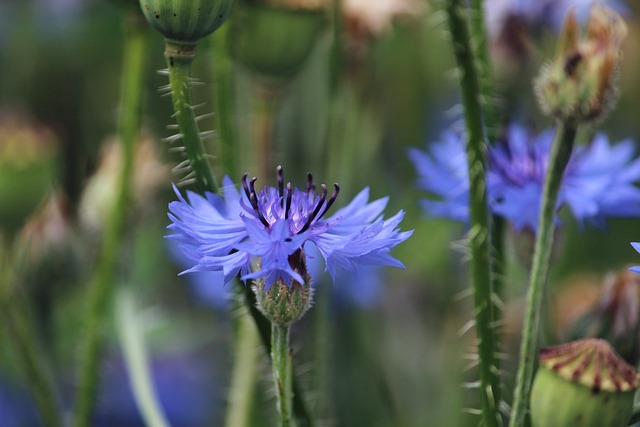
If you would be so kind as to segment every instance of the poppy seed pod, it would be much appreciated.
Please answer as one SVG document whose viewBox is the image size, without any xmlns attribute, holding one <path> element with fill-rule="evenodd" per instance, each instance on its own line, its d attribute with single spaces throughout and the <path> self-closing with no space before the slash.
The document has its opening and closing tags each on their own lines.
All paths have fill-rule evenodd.
<svg viewBox="0 0 640 427">
<path fill-rule="evenodd" d="M 139 0 L 142 10 L 149 23 L 167 39 L 183 43 L 195 43 L 200 39 L 210 34 L 222 25 L 229 15 L 233 0 Z"/>
<path fill-rule="evenodd" d="M 540 365 L 534 381 L 531 398 L 531 418 L 533 427 L 623 427 L 627 425 L 632 413 L 635 391 L 640 383 L 640 379 L 635 369 L 623 360 L 606 341 L 598 339 L 586 339 L 540 350 Z"/>
<path fill-rule="evenodd" d="M 229 36 L 229 47 L 232 57 L 248 69 L 264 77 L 279 80 L 285 80 L 290 78 L 298 72 L 313 49 L 326 20 L 324 9 L 320 8 L 295 9 L 278 5 L 238 2 L 234 15 L 230 22 Z"/>
</svg>

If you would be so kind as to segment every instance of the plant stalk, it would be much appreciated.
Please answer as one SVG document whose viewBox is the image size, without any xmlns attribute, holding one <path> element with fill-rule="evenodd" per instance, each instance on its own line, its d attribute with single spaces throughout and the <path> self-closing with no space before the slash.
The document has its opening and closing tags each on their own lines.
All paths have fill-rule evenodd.
<svg viewBox="0 0 640 427">
<path fill-rule="evenodd" d="M 279 414 L 280 414 L 280 427 L 292 427 L 292 408 L 293 396 L 292 381 L 293 377 L 292 362 L 293 356 L 289 344 L 290 326 L 286 326 L 278 325 L 274 323 L 271 329 L 271 355 L 273 371 L 273 375 L 276 387 Z"/>
<path fill-rule="evenodd" d="M 574 124 L 559 122 L 549 156 L 548 169 L 546 174 L 531 272 L 526 304 L 526 310 L 523 325 L 519 362 L 514 395 L 513 409 L 511 415 L 509 427 L 519 427 L 524 425 L 530 395 L 533 372 L 536 354 L 536 343 L 539 331 L 540 313 L 553 245 L 557 201 L 563 175 L 571 155 L 576 135 L 577 128 Z"/>
<path fill-rule="evenodd" d="M 460 0 L 449 0 L 447 7 L 447 12 L 456 62 L 461 72 L 460 83 L 466 131 L 470 188 L 470 220 L 469 241 L 471 253 L 471 271 L 474 300 L 475 326 L 477 338 L 478 362 L 482 420 L 484 427 L 496 427 L 501 425 L 501 418 L 498 408 L 500 400 L 500 379 L 497 364 L 497 345 L 494 327 L 495 309 L 492 294 L 492 271 L 490 215 L 488 207 L 486 172 L 486 138 L 480 99 L 480 88 L 476 62 L 470 40 L 468 25 Z"/>
<path fill-rule="evenodd" d="M 121 93 L 121 109 L 118 132 L 122 150 L 122 161 L 119 172 L 117 198 L 110 213 L 105 227 L 101 251 L 95 273 L 90 283 L 88 298 L 88 309 L 85 315 L 85 330 L 80 349 L 80 363 L 78 375 L 78 392 L 73 425 L 77 427 L 85 427 L 89 425 L 95 401 L 99 378 L 99 362 L 103 329 L 110 296 L 115 276 L 115 268 L 120 245 L 123 235 L 129 201 L 134 159 L 135 145 L 139 129 L 143 80 L 145 68 L 146 49 L 148 44 L 149 28 L 140 13 L 132 13 L 128 18 L 126 28 Z"/>
</svg>

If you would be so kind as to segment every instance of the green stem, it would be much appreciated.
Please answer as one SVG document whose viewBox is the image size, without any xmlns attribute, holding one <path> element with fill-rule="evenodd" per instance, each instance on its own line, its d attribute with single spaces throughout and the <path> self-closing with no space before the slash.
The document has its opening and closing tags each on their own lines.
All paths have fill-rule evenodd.
<svg viewBox="0 0 640 427">
<path fill-rule="evenodd" d="M 136 309 L 133 295 L 130 290 L 122 289 L 119 293 L 116 305 L 116 316 L 117 328 L 135 401 L 139 408 L 146 425 L 150 427 L 169 427 L 170 425 L 162 410 L 154 389 L 148 364 L 148 357 L 144 343 L 144 338 L 140 322 L 136 314 Z"/>
<path fill-rule="evenodd" d="M 165 44 L 165 55 L 169 71 L 170 86 L 174 112 L 191 170 L 200 192 L 209 191 L 215 193 L 218 188 L 202 142 L 192 104 L 190 88 L 190 68 L 195 56 L 196 43 L 184 43 L 166 39 Z"/>
<path fill-rule="evenodd" d="M 270 323 L 259 310 L 257 307 L 255 294 L 249 286 L 245 286 L 245 304 L 257 327 L 261 342 L 268 355 L 271 357 L 272 333 Z M 293 381 L 293 410 L 296 420 L 297 427 L 312 427 L 313 423 L 308 409 L 302 396 L 302 392 L 294 376 Z"/>
<path fill-rule="evenodd" d="M 292 363 L 292 355 L 289 344 L 290 326 L 276 325 L 274 322 L 271 329 L 271 358 L 278 402 L 278 407 L 280 415 L 281 427 L 292 427 L 292 402 L 293 398 L 292 383 L 293 376 Z"/>
<path fill-rule="evenodd" d="M 121 92 L 121 112 L 119 124 L 119 136 L 122 149 L 122 159 L 121 168 L 119 172 L 117 198 L 110 213 L 105 229 L 100 255 L 94 276 L 90 283 L 84 335 L 80 350 L 80 361 L 78 383 L 78 392 L 74 422 L 74 426 L 80 427 L 88 426 L 94 404 L 98 382 L 99 358 L 101 347 L 101 338 L 107 310 L 110 292 L 114 281 L 116 261 L 123 233 L 130 196 L 131 178 L 133 171 L 134 154 L 140 119 L 142 85 L 145 67 L 145 52 L 148 42 L 148 27 L 138 12 L 132 13 L 126 26 L 125 46 Z"/>
<path fill-rule="evenodd" d="M 265 179 L 272 174 L 276 165 L 273 163 L 274 143 L 274 129 L 277 111 L 278 101 L 281 94 L 281 88 L 276 85 L 272 85 L 261 83 L 256 84 L 254 107 L 254 141 L 256 145 L 255 151 L 258 155 L 257 168 L 257 176 L 262 177 Z"/>
<path fill-rule="evenodd" d="M 229 26 L 223 26 L 210 37 L 214 61 L 212 65 L 215 82 L 214 89 L 214 96 L 216 107 L 216 124 L 220 135 L 218 139 L 220 157 L 224 163 L 224 173 L 234 179 L 240 176 L 238 168 L 238 140 L 233 118 L 235 110 L 234 99 L 234 88 L 235 88 L 233 63 L 228 53 L 228 44 L 227 39 Z"/>
<path fill-rule="evenodd" d="M 495 101 L 495 93 L 493 85 L 491 61 L 488 50 L 487 35 L 485 26 L 484 7 L 484 0 L 471 0 L 470 23 L 471 41 L 473 45 L 476 61 L 476 67 L 478 74 L 480 90 L 480 98 L 482 103 L 486 133 L 490 142 L 494 141 L 498 135 L 500 130 L 500 114 Z"/>
<path fill-rule="evenodd" d="M 466 131 L 470 186 L 470 222 L 469 241 L 471 252 L 471 273 L 473 282 L 475 323 L 479 361 L 480 391 L 483 426 L 488 427 L 501 426 L 501 418 L 498 410 L 500 387 L 500 380 L 496 357 L 497 347 L 493 321 L 495 308 L 492 296 L 492 271 L 490 217 L 486 187 L 486 145 L 482 112 L 480 102 L 480 87 L 474 57 L 464 13 L 459 0 L 450 0 L 447 9 L 456 62 L 461 72 L 460 81 Z"/>
<path fill-rule="evenodd" d="M 251 422 L 251 416 L 254 398 L 254 392 L 258 375 L 257 350 L 260 344 L 258 332 L 255 323 L 249 314 L 245 304 L 244 287 L 241 283 L 234 283 L 234 336 L 235 340 L 234 345 L 233 369 L 231 377 L 231 384 L 229 394 L 229 405 L 227 411 L 225 423 L 225 427 L 249 427 Z"/>
<path fill-rule="evenodd" d="M 535 358 L 536 343 L 539 329 L 540 313 L 544 288 L 548 272 L 553 243 L 555 225 L 556 207 L 563 174 L 570 158 L 576 135 L 576 126 L 572 124 L 558 123 L 556 134 L 550 151 L 542 198 L 537 235 L 527 296 L 526 309 L 523 326 L 520 352 L 519 365 L 514 393 L 514 402 L 509 427 L 523 427 L 529 399 Z"/>
</svg>

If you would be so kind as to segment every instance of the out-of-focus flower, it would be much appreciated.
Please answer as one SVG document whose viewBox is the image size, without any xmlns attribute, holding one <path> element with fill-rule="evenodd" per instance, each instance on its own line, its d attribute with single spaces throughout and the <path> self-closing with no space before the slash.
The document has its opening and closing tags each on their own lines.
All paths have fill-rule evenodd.
<svg viewBox="0 0 640 427">
<path fill-rule="evenodd" d="M 565 205 L 569 207 L 576 219 L 581 222 L 602 223 L 605 217 L 630 217 L 640 215 L 640 189 L 634 185 L 640 178 L 640 159 L 634 159 L 634 143 L 629 139 L 612 146 L 605 135 L 597 134 L 590 144 L 575 148 L 565 172 L 558 200 L 558 209 Z M 510 221 L 516 230 L 536 230 L 549 151 L 552 143 L 553 131 L 546 130 L 536 136 L 521 126 L 513 125 L 508 128 L 503 142 L 489 147 L 488 188 L 491 210 Z M 424 201 L 423 206 L 428 215 L 468 221 L 468 177 L 463 156 L 464 150 L 462 138 L 447 133 L 442 142 L 432 145 L 430 154 L 414 149 L 409 153 L 420 176 L 417 186 L 442 198 L 438 201 Z"/>
<path fill-rule="evenodd" d="M 277 188 L 267 186 L 258 194 L 255 189 L 255 179 L 248 180 L 246 174 L 243 178 L 244 194 L 240 194 L 228 177 L 223 182 L 223 198 L 208 192 L 205 197 L 189 192 L 186 199 L 177 192 L 179 200 L 169 205 L 171 224 L 168 228 L 174 232 L 170 237 L 177 240 L 185 253 L 194 263 L 193 267 L 185 271 L 223 271 L 224 277 L 221 284 L 227 283 L 240 273 L 242 280 L 255 279 L 263 280 L 267 289 L 277 282 L 281 285 L 304 284 L 307 272 L 304 246 L 312 243 L 318 248 L 333 278 L 339 268 L 352 270 L 358 265 L 388 265 L 402 268 L 403 264 L 389 254 L 390 249 L 408 238 L 412 232 L 400 232 L 398 227 L 404 215 L 402 211 L 387 220 L 382 219 L 382 212 L 387 202 L 387 198 L 368 203 L 368 189 L 363 190 L 353 201 L 330 217 L 323 218 L 336 199 L 340 188 L 336 185 L 331 197 L 327 198 L 328 192 L 325 185 L 318 193 L 310 174 L 304 191 L 294 187 L 289 183 L 285 186 L 281 168 L 279 168 Z M 251 265 L 253 259 L 259 260 L 252 272 Z"/>
<path fill-rule="evenodd" d="M 92 230 L 102 230 L 108 214 L 116 200 L 118 188 L 118 179 L 122 162 L 122 153 L 121 146 L 115 141 L 109 141 L 105 145 L 101 155 L 99 167 L 86 186 L 79 205 L 80 219 L 83 226 Z M 154 144 L 149 138 L 142 138 L 136 145 L 131 193 L 131 200 L 135 208 L 139 210 L 147 206 L 153 206 L 152 202 L 157 192 L 169 179 L 169 168 L 161 162 Z"/>
<path fill-rule="evenodd" d="M 439 197 L 439 200 L 427 199 L 421 200 L 421 204 L 425 212 L 430 216 L 446 218 L 458 221 L 468 222 L 469 210 L 469 184 L 467 158 L 464 144 L 459 135 L 451 131 L 446 131 L 441 136 L 439 141 L 431 145 L 429 153 L 412 147 L 409 151 L 409 157 L 413 162 L 418 174 L 417 186 L 422 189 Z"/>
<path fill-rule="evenodd" d="M 420 16 L 424 9 L 424 3 L 416 0 L 345 0 L 341 4 L 346 26 L 350 35 L 355 36 L 361 35 L 366 36 L 378 35 L 391 28 L 395 20 L 406 18 L 415 18 Z"/>
<path fill-rule="evenodd" d="M 56 174 L 56 158 L 58 150 L 58 142 L 53 132 L 49 129 L 32 121 L 28 118 L 17 114 L 0 112 L 0 234 L 4 233 L 11 235 L 19 230 L 29 215 L 34 211 L 50 190 Z"/>
<path fill-rule="evenodd" d="M 569 339 L 579 339 L 589 337 L 604 339 L 609 342 L 624 359 L 631 365 L 637 365 L 640 358 L 640 276 L 626 270 L 616 273 L 608 273 L 602 281 L 598 299 L 579 316 L 574 318 L 572 322 L 562 334 Z M 564 304 L 570 305 L 574 302 L 565 300 Z"/>
<path fill-rule="evenodd" d="M 544 113 L 564 121 L 579 123 L 592 120 L 602 119 L 612 108 L 617 96 L 617 71 L 621 56 L 621 45 L 626 35 L 626 25 L 620 16 L 611 9 L 600 4 L 592 6 L 584 37 L 580 38 L 578 25 L 574 12 L 568 15 L 558 46 L 556 58 L 544 67 L 535 81 L 535 89 L 541 109 Z"/>
</svg>

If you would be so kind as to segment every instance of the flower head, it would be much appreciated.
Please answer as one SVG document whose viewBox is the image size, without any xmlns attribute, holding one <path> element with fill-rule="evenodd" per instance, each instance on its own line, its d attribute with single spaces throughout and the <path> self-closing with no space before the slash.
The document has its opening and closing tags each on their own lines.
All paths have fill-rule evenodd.
<svg viewBox="0 0 640 427">
<path fill-rule="evenodd" d="M 612 146 L 605 135 L 597 134 L 589 145 L 576 147 L 565 172 L 558 199 L 558 209 L 566 205 L 578 221 L 602 223 L 605 217 L 630 217 L 640 215 L 640 189 L 634 185 L 640 178 L 640 159 L 634 159 L 634 143 L 629 139 Z M 488 186 L 490 205 L 492 212 L 509 220 L 516 230 L 528 229 L 536 230 L 549 153 L 554 131 L 546 130 L 536 135 L 521 126 L 513 125 L 507 129 L 503 141 L 489 147 Z M 468 217 L 468 176 L 463 156 L 464 145 L 461 137 L 446 132 L 442 142 L 433 146 L 430 154 L 414 149 L 409 153 L 420 175 L 418 186 L 442 198 L 438 201 L 426 200 L 423 205 L 428 215 L 466 221 Z"/>
<path fill-rule="evenodd" d="M 640 242 L 631 242 L 632 247 L 638 252 L 640 252 Z M 632 267 L 629 269 L 635 273 L 640 274 L 640 266 L 634 266 L 636 267 Z"/>
<path fill-rule="evenodd" d="M 386 221 L 381 216 L 388 199 L 368 202 L 368 189 L 363 190 L 353 201 L 330 217 L 325 216 L 339 195 L 339 186 L 335 183 L 333 193 L 329 197 L 327 186 L 321 185 L 318 192 L 310 173 L 304 190 L 284 183 L 282 168 L 278 168 L 278 188 L 266 186 L 258 193 L 255 188 L 256 178 L 249 180 L 245 174 L 242 181 L 243 193 L 239 193 L 227 177 L 223 183 L 223 198 L 208 192 L 205 197 L 189 192 L 186 199 L 177 192 L 179 200 L 169 204 L 171 224 L 168 228 L 175 232 L 169 237 L 178 241 L 183 251 L 196 264 L 184 272 L 199 271 L 223 271 L 222 282 L 227 283 L 239 274 L 242 280 L 262 280 L 268 290 L 275 282 L 289 287 L 294 283 L 305 284 L 307 276 L 305 244 L 315 245 L 326 262 L 326 268 L 334 278 L 337 268 L 352 270 L 358 265 L 376 264 L 403 267 L 402 263 L 390 255 L 390 249 L 408 238 L 412 232 L 400 232 L 398 227 L 404 215 L 402 211 Z"/>
</svg>

